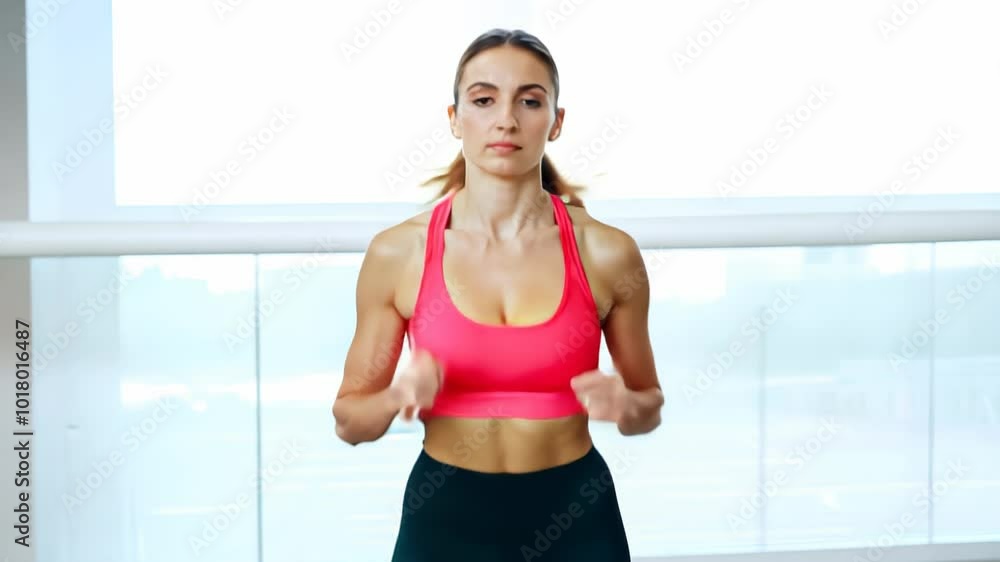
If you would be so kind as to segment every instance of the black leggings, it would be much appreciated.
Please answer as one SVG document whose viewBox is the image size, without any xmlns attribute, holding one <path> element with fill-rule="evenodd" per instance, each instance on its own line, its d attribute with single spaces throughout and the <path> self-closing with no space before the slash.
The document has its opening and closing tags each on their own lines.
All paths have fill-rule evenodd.
<svg viewBox="0 0 1000 562">
<path fill-rule="evenodd" d="M 422 449 L 407 480 L 400 526 L 391 562 L 629 562 L 631 558 L 610 468 L 595 447 L 591 447 L 585 456 L 566 464 L 527 473 L 486 473 L 461 468 L 435 460 Z"/>
</svg>

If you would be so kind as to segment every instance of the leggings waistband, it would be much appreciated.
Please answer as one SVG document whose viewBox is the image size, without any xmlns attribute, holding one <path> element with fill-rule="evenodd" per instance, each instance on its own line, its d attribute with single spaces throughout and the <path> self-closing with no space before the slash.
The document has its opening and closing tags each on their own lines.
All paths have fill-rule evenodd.
<svg viewBox="0 0 1000 562">
<path fill-rule="evenodd" d="M 542 484 L 546 482 L 563 481 L 568 478 L 585 473 L 593 469 L 600 469 L 606 467 L 604 459 L 593 444 L 583 456 L 567 463 L 533 471 L 523 472 L 484 472 L 452 465 L 436 459 L 429 454 L 422 447 L 416 464 L 423 470 L 439 471 L 450 477 L 475 482 L 488 483 L 510 482 L 516 484 Z"/>
<path fill-rule="evenodd" d="M 580 457 L 569 462 L 546 468 L 524 472 L 484 472 L 446 463 L 433 457 L 422 446 L 417 462 L 427 468 L 439 470 L 460 477 L 484 480 L 544 480 L 564 477 L 591 466 L 599 466 L 604 460 L 592 443 L 589 449 Z"/>
</svg>

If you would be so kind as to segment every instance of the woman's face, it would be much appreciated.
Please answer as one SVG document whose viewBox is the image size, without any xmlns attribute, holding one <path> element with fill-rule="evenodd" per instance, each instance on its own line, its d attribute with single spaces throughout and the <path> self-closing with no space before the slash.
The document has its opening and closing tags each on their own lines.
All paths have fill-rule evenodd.
<svg viewBox="0 0 1000 562">
<path fill-rule="evenodd" d="M 509 176 L 524 174 L 540 164 L 547 141 L 557 138 L 561 128 L 564 110 L 554 108 L 554 88 L 545 65 L 527 50 L 504 45 L 481 52 L 467 62 L 459 85 L 457 111 L 455 107 L 448 107 L 453 134 L 463 140 L 463 153 L 466 159 L 492 175 Z M 513 143 L 519 148 L 509 149 L 489 145 L 499 142 Z"/>
</svg>

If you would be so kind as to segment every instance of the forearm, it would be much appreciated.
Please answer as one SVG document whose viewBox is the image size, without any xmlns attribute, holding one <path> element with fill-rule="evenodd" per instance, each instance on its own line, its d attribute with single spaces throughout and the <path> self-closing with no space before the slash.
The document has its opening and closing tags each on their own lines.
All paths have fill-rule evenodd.
<svg viewBox="0 0 1000 562">
<path fill-rule="evenodd" d="M 661 389 L 655 387 L 641 391 L 628 390 L 623 414 L 617 425 L 620 433 L 627 436 L 649 433 L 661 424 L 661 409 L 664 403 L 664 398 Z"/>
<path fill-rule="evenodd" d="M 333 407 L 333 414 L 336 421 L 336 433 L 339 438 L 352 445 L 374 441 L 383 436 L 398 413 L 400 408 L 391 400 L 388 388 L 372 394 L 354 395 L 346 395 L 336 400 Z"/>
</svg>

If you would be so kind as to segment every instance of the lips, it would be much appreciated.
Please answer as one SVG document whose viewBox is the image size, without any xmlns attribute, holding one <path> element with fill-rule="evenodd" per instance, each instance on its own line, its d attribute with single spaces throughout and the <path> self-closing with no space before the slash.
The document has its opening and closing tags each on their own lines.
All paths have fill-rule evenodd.
<svg viewBox="0 0 1000 562">
<path fill-rule="evenodd" d="M 513 149 L 517 149 L 522 148 L 516 144 L 505 142 L 501 142 L 499 143 L 492 143 L 487 146 L 491 148 Z"/>
</svg>

